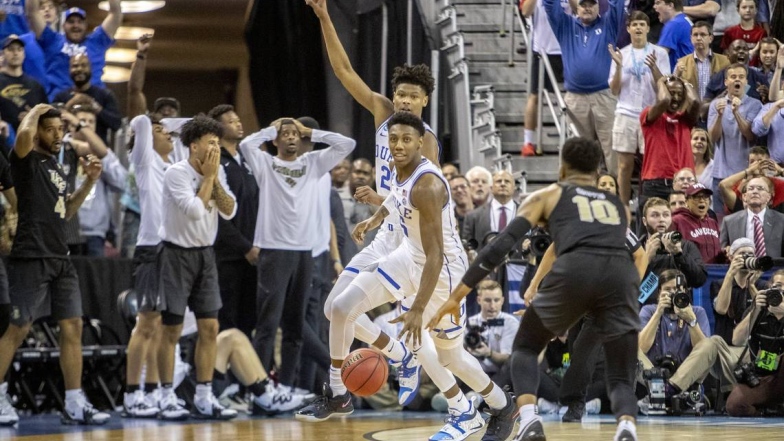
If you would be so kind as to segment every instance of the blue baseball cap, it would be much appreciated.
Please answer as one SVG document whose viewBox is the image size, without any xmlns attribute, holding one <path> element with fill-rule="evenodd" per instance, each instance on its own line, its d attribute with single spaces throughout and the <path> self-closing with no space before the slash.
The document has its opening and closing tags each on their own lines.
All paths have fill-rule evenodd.
<svg viewBox="0 0 784 441">
<path fill-rule="evenodd" d="M 72 15 L 78 15 L 82 17 L 84 19 L 86 19 L 86 12 L 82 9 L 77 7 L 73 7 L 63 12 L 63 19 L 66 20 Z"/>
</svg>

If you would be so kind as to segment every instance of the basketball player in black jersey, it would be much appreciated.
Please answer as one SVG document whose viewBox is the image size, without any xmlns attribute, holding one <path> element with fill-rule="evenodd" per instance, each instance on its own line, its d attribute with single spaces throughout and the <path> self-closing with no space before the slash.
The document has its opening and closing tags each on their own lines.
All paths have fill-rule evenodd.
<svg viewBox="0 0 784 441">
<path fill-rule="evenodd" d="M 546 223 L 553 238 L 557 256 L 550 273 L 544 279 L 532 303 L 523 318 L 514 343 L 512 358 L 513 381 L 520 413 L 520 428 L 514 440 L 546 441 L 540 417 L 535 414 L 536 394 L 539 380 L 538 355 L 553 337 L 564 333 L 588 312 L 595 318 L 594 329 L 603 341 L 607 363 L 607 376 L 613 411 L 619 421 L 614 441 L 637 441 L 635 419 L 637 406 L 633 388 L 637 354 L 639 321 L 636 302 L 639 282 L 639 276 L 626 246 L 628 210 L 616 196 L 600 191 L 595 185 L 603 151 L 594 141 L 576 138 L 567 141 L 562 148 L 560 182 L 533 193 L 521 204 L 517 217 L 480 253 L 448 300 L 441 308 L 429 326 L 434 326 L 443 315 L 448 314 L 458 317 L 460 300 L 495 267 L 504 261 L 508 253 L 534 225 Z"/>
<path fill-rule="evenodd" d="M 66 392 L 62 421 L 66 424 L 101 424 L 109 420 L 109 415 L 93 409 L 81 389 L 82 365 L 82 350 L 81 346 L 82 320 L 81 296 L 76 272 L 69 259 L 64 229 L 66 220 L 75 214 L 101 174 L 101 162 L 91 155 L 80 159 L 86 178 L 82 186 L 72 194 L 66 194 L 66 175 L 56 158 L 62 146 L 64 125 L 60 112 L 48 105 L 36 105 L 21 122 L 14 148 L 10 155 L 11 169 L 18 197 L 19 217 L 17 233 L 9 259 L 9 284 L 12 313 L 11 325 L 0 341 L 0 378 L 4 378 L 16 351 L 27 335 L 34 319 L 51 314 L 60 327 L 60 364 L 63 374 Z M 4 395 L 8 384 L 2 383 L 0 390 L 0 416 L 10 423 L 17 416 Z"/>
</svg>

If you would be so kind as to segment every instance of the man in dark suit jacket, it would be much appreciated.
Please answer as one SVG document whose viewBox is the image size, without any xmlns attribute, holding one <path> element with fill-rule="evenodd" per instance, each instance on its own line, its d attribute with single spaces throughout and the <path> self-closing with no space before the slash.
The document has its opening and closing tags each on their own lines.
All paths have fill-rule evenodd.
<svg viewBox="0 0 784 441">
<path fill-rule="evenodd" d="M 461 237 L 464 242 L 474 244 L 478 253 L 485 244 L 489 233 L 501 231 L 516 215 L 517 205 L 512 199 L 515 188 L 515 181 L 511 174 L 505 171 L 498 171 L 493 174 L 491 191 L 493 196 L 492 200 L 467 214 L 461 228 Z"/>
<path fill-rule="evenodd" d="M 749 180 L 741 187 L 742 197 L 746 210 L 737 212 L 724 218 L 720 230 L 720 241 L 723 248 L 727 247 L 737 239 L 742 237 L 746 237 L 754 241 L 757 255 L 766 255 L 776 258 L 782 257 L 782 241 L 784 234 L 784 214 L 767 208 L 773 197 L 773 185 L 768 177 L 757 177 Z M 764 243 L 764 248 L 761 242 L 757 243 L 757 235 L 755 227 L 755 216 L 760 222 Z"/>
</svg>

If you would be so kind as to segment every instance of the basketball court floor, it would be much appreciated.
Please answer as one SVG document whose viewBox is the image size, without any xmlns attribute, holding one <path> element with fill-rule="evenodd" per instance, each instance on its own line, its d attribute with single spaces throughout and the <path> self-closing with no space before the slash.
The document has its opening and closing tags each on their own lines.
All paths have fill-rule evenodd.
<svg viewBox="0 0 784 441">
<path fill-rule="evenodd" d="M 179 440 L 210 441 L 226 440 L 230 441 L 333 441 L 356 440 L 397 441 L 426 440 L 442 426 L 443 414 L 429 413 L 356 411 L 351 417 L 318 423 L 305 423 L 294 420 L 292 416 L 272 418 L 249 418 L 244 416 L 229 422 L 208 422 L 188 421 L 181 423 L 163 423 L 141 420 L 125 420 L 116 416 L 106 426 L 94 428 L 62 426 L 57 415 L 49 415 L 24 418 L 17 428 L 0 428 L 0 440 L 41 441 L 150 441 Z M 738 419 L 708 416 L 699 418 L 683 417 L 641 417 L 638 423 L 639 441 L 696 441 L 784 440 L 784 419 L 763 418 L 755 419 Z M 614 435 L 615 423 L 611 415 L 587 416 L 581 424 L 564 424 L 555 416 L 545 416 L 545 430 L 549 441 L 571 440 L 584 441 L 611 441 Z M 479 441 L 482 432 L 468 439 Z"/>
</svg>

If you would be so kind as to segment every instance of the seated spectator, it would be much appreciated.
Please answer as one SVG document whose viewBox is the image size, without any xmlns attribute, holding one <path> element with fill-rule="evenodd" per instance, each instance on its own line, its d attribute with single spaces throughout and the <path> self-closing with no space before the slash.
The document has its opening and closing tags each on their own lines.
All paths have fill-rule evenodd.
<svg viewBox="0 0 784 441">
<path fill-rule="evenodd" d="M 644 109 L 640 117 L 646 148 L 641 171 L 641 194 L 638 201 L 638 210 L 643 208 L 648 197 L 658 197 L 666 199 L 671 191 L 672 178 L 677 171 L 685 167 L 693 168 L 693 157 L 690 144 L 690 132 L 697 122 L 699 117 L 700 103 L 693 86 L 676 77 L 670 76 L 660 78 L 657 84 L 657 103 Z M 638 220 L 642 218 L 641 211 L 638 215 Z"/>
<path fill-rule="evenodd" d="M 748 269 L 745 265 L 745 259 L 755 256 L 755 244 L 753 240 L 745 237 L 741 237 L 734 240 L 729 248 L 728 255 L 730 264 L 723 281 L 714 280 L 711 284 L 711 296 L 713 303 L 715 322 L 714 334 L 724 339 L 727 344 L 732 344 L 732 338 L 733 330 L 741 320 L 745 311 L 753 304 L 753 295 L 750 287 L 758 282 L 762 272 Z M 760 285 L 758 289 L 765 289 Z"/>
<path fill-rule="evenodd" d="M 678 209 L 687 207 L 686 202 L 686 196 L 684 192 L 680 191 L 677 192 L 673 191 L 669 196 L 667 201 L 672 212 Z"/>
<path fill-rule="evenodd" d="M 784 162 L 784 97 L 782 97 L 774 102 L 769 102 L 762 107 L 752 123 L 752 130 L 753 134 L 760 137 L 767 136 L 767 144 L 770 151 L 771 158 L 777 163 Z M 778 68 L 777 75 L 780 75 L 781 68 Z"/>
<path fill-rule="evenodd" d="M 779 176 L 784 176 L 784 168 L 780 167 L 777 163 L 771 160 L 767 150 L 762 147 L 752 147 L 749 151 L 747 168 L 721 181 L 719 185 L 722 200 L 727 211 L 733 213 L 744 209 L 741 188 L 742 183 L 749 178 L 759 177 L 764 175 L 770 177 L 774 186 L 774 190 L 772 193 L 771 207 L 780 211 L 784 202 L 784 179 L 780 179 Z"/>
<path fill-rule="evenodd" d="M 691 241 L 696 244 L 704 263 L 720 263 L 723 257 L 719 239 L 719 226 L 716 220 L 708 216 L 710 200 L 713 191 L 699 184 L 695 184 L 685 189 L 687 208 L 676 210 L 672 217 L 673 229 L 680 232 L 685 240 Z"/>
<path fill-rule="evenodd" d="M 761 23 L 756 22 L 758 10 L 756 0 L 738 0 L 736 8 L 740 16 L 740 23 L 725 30 L 721 43 L 721 50 L 726 51 L 734 40 L 741 40 L 745 41 L 748 49 L 751 50 L 756 46 L 758 42 L 766 36 L 766 32 Z"/>
<path fill-rule="evenodd" d="M 441 169 L 442 173 L 448 182 L 454 177 L 460 174 L 460 170 L 459 170 L 458 166 L 452 163 L 444 163 Z"/>
<path fill-rule="evenodd" d="M 713 147 L 709 137 L 708 133 L 705 129 L 698 127 L 694 127 L 691 133 L 691 144 L 694 161 L 694 169 L 697 176 L 697 181 L 708 188 L 712 186 L 713 167 L 714 165 L 713 156 Z"/>
<path fill-rule="evenodd" d="M 712 76 L 731 64 L 726 56 L 713 52 L 710 47 L 713 40 L 712 27 L 710 23 L 706 21 L 697 21 L 691 29 L 690 37 L 694 48 L 694 52 L 679 59 L 673 73 L 698 89 L 699 100 L 704 100 L 708 84 Z"/>
<path fill-rule="evenodd" d="M 664 24 L 661 35 L 658 41 L 658 45 L 663 47 L 668 52 L 671 71 L 673 71 L 678 60 L 694 51 L 690 36 L 692 27 L 689 18 L 683 13 L 683 4 L 682 0 L 663 0 L 653 4 L 658 15 L 659 21 Z"/>
<path fill-rule="evenodd" d="M 3 55 L 5 63 L 0 70 L 0 114 L 4 120 L 17 130 L 21 121 L 30 109 L 39 103 L 49 103 L 44 88 L 35 79 L 24 72 L 23 68 L 25 57 L 25 44 L 17 35 L 13 34 L 3 39 Z"/>
<path fill-rule="evenodd" d="M 88 57 L 90 66 L 95 75 L 92 79 L 93 84 L 97 86 L 104 86 L 102 79 L 106 52 L 114 43 L 113 36 L 122 22 L 121 0 L 108 0 L 109 12 L 102 24 L 91 33 L 87 34 L 86 12 L 79 8 L 70 8 L 63 13 L 63 27 L 64 33 L 57 33 L 49 27 L 40 8 L 40 0 L 26 0 L 26 11 L 30 26 L 38 41 L 45 55 L 47 82 L 49 99 L 53 100 L 56 93 L 73 85 L 69 76 L 68 65 L 69 59 L 75 55 L 84 55 Z"/>
<path fill-rule="evenodd" d="M 487 202 L 492 200 L 491 187 L 492 179 L 492 175 L 489 170 L 481 166 L 475 166 L 469 170 L 465 176 L 469 183 L 470 187 L 471 197 L 475 208 L 479 208 Z"/>
<path fill-rule="evenodd" d="M 79 217 L 80 231 L 85 241 L 85 255 L 95 257 L 105 257 L 105 245 L 107 237 L 112 230 L 112 217 L 114 210 L 114 198 L 112 193 L 122 193 L 127 181 L 127 170 L 121 163 L 113 151 L 108 148 L 96 133 L 96 116 L 88 109 L 77 107 L 74 114 L 63 112 L 63 119 L 67 121 L 71 132 L 72 142 L 83 142 L 87 144 L 91 153 L 101 160 L 102 166 L 102 172 L 100 177 L 96 182 L 90 194 L 86 198 L 79 210 Z"/>
<path fill-rule="evenodd" d="M 497 282 L 489 280 L 484 280 L 477 285 L 477 299 L 480 309 L 479 313 L 467 318 L 468 330 L 470 334 L 472 328 L 478 331 L 482 339 L 474 346 L 472 341 L 465 341 L 467 351 L 479 360 L 484 371 L 493 377 L 500 372 L 511 356 L 512 346 L 519 324 L 518 319 L 510 314 L 503 312 L 504 296 L 501 286 Z M 511 383 L 507 365 L 505 379 L 500 383 L 496 382 L 500 387 Z"/>
<path fill-rule="evenodd" d="M 673 241 L 672 236 L 667 234 L 672 224 L 671 212 L 667 202 L 659 198 L 651 198 L 645 203 L 643 223 L 647 232 L 639 238 L 643 245 L 647 256 L 648 264 L 644 280 L 668 270 L 677 270 L 685 276 L 687 286 L 694 288 L 702 286 L 707 278 L 707 273 L 697 246 L 689 240 Z"/>
<path fill-rule="evenodd" d="M 682 308 L 674 305 L 672 298 L 676 293 L 686 293 L 691 297 L 685 285 L 684 276 L 679 270 L 666 270 L 659 275 L 659 287 L 656 305 L 644 305 L 640 312 L 641 323 L 643 328 L 639 337 L 639 347 L 645 357 L 642 361 L 644 366 L 651 366 L 659 359 L 668 356 L 672 357 L 677 364 L 685 360 L 697 344 L 710 336 L 710 329 L 708 320 L 705 310 L 701 307 L 690 304 Z"/>
<path fill-rule="evenodd" d="M 613 62 L 611 66 L 609 82 L 612 93 L 618 98 L 613 129 L 613 150 L 617 153 L 619 187 L 618 192 L 622 201 L 627 205 L 631 194 L 631 179 L 637 152 L 644 154 L 645 147 L 641 129 L 639 116 L 644 108 L 656 104 L 656 83 L 663 74 L 668 76 L 671 72 L 666 51 L 662 48 L 648 42 L 648 34 L 650 29 L 648 16 L 639 11 L 633 11 L 627 20 L 627 30 L 631 36 L 631 44 L 620 50 L 611 48 L 610 52 Z"/>
<path fill-rule="evenodd" d="M 475 243 L 477 252 L 481 251 L 484 246 L 489 233 L 502 231 L 514 218 L 517 212 L 517 205 L 513 198 L 515 183 L 514 179 L 508 171 L 497 171 L 492 176 L 491 201 L 469 213 L 461 225 L 461 237 L 464 242 Z"/>
<path fill-rule="evenodd" d="M 722 180 L 744 169 L 747 161 L 746 153 L 753 145 L 755 137 L 751 129 L 752 122 L 763 106 L 759 100 L 746 95 L 745 91 L 748 84 L 747 75 L 750 71 L 745 64 L 734 63 L 725 70 L 725 85 L 727 89 L 727 96 L 715 99 L 710 105 L 708 117 L 708 131 L 715 148 L 714 155 L 713 183 L 712 188 L 715 193 L 713 200 L 713 210 L 719 213 L 723 213 L 719 189 L 719 185 Z"/>
<path fill-rule="evenodd" d="M 682 192 L 685 188 L 697 183 L 697 179 L 694 172 L 692 168 L 687 167 L 679 170 L 674 174 L 673 179 L 672 190 L 675 192 Z"/>
<path fill-rule="evenodd" d="M 70 61 L 70 75 L 74 83 L 74 87 L 63 90 L 56 94 L 53 102 L 65 103 L 65 108 L 71 110 L 77 105 L 90 109 L 95 113 L 97 120 L 96 132 L 104 142 L 108 142 L 108 130 L 118 130 L 122 123 L 122 116 L 119 110 L 117 100 L 112 92 L 108 88 L 91 84 L 92 72 L 89 60 L 86 55 L 74 55 Z"/>
<path fill-rule="evenodd" d="M 474 206 L 470 191 L 470 185 L 465 176 L 457 175 L 450 179 L 449 181 L 456 219 L 461 230 L 465 218 L 470 212 L 474 210 Z"/>
<path fill-rule="evenodd" d="M 732 417 L 757 416 L 759 410 L 765 406 L 773 406 L 780 405 L 784 394 L 784 371 L 779 362 L 784 353 L 784 304 L 767 301 L 775 291 L 779 297 L 784 284 L 784 273 L 780 269 L 772 277 L 769 290 L 758 292 L 751 308 L 747 310 L 745 318 L 736 327 L 733 336 L 733 343 L 739 346 L 747 343 L 750 363 L 743 359 L 744 365 L 760 380 L 756 387 L 742 381 L 734 387 L 727 400 L 726 407 L 727 413 Z"/>
<path fill-rule="evenodd" d="M 756 70 L 748 70 L 747 75 L 748 90 L 745 93 L 751 97 L 760 100 L 762 94 L 769 94 L 769 83 L 765 75 Z M 712 100 L 723 94 L 728 89 L 726 78 L 730 66 L 712 76 L 706 90 L 704 100 Z M 738 63 L 742 64 L 748 68 L 749 58 L 749 50 L 743 40 L 735 40 L 730 45 L 726 53 L 732 66 Z"/>
<path fill-rule="evenodd" d="M 771 179 L 762 176 L 748 179 L 741 187 L 743 195 L 743 202 L 746 209 L 725 217 L 722 222 L 720 238 L 722 247 L 726 247 L 733 243 L 740 238 L 747 238 L 753 241 L 755 245 L 755 255 L 759 257 L 767 255 L 776 258 L 782 257 L 782 240 L 784 233 L 784 214 L 768 209 L 774 191 Z"/>
</svg>

